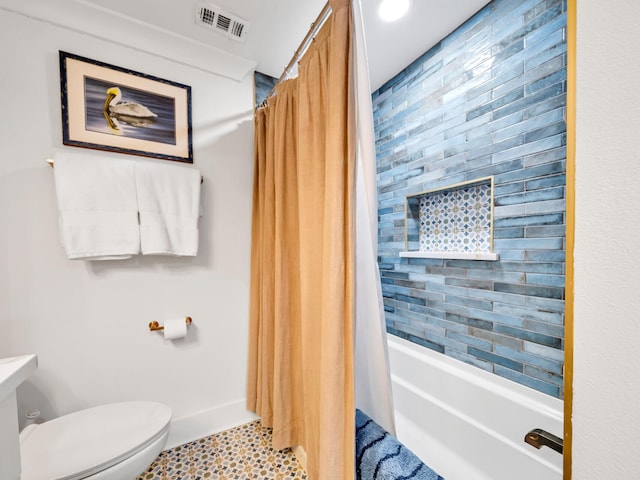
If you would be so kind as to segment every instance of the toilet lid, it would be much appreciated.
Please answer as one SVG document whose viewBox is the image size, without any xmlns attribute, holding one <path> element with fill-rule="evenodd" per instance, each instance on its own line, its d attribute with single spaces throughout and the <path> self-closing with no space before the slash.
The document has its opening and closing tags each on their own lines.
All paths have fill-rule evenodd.
<svg viewBox="0 0 640 480">
<path fill-rule="evenodd" d="M 171 411 L 169 407 L 155 402 L 125 402 L 105 405 L 83 410 L 57 418 L 39 425 L 21 439 L 22 474 L 21 479 L 67 480 L 84 478 L 114 465 L 142 450 L 165 433 L 169 426 Z"/>
</svg>

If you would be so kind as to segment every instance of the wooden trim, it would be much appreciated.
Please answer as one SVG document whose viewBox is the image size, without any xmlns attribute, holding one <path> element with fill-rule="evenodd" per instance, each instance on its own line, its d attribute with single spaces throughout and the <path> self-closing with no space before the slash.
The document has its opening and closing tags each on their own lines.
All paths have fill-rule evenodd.
<svg viewBox="0 0 640 480">
<path fill-rule="evenodd" d="M 563 476 L 564 480 L 572 480 L 572 423 L 573 401 L 573 378 L 574 328 L 574 267 L 575 217 L 575 174 L 576 160 L 575 156 L 576 144 L 576 20 L 577 0 L 568 0 L 567 9 L 567 87 L 566 110 L 566 168 L 567 172 L 566 183 L 566 273 L 565 302 L 565 357 L 564 380 L 564 439 Z"/>
</svg>

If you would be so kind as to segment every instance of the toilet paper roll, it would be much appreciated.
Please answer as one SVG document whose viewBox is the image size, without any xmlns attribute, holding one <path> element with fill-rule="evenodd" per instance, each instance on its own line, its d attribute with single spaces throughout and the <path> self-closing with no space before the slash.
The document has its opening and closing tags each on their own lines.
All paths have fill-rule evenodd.
<svg viewBox="0 0 640 480">
<path fill-rule="evenodd" d="M 167 340 L 173 340 L 183 338 L 186 336 L 187 330 L 187 326 L 184 318 L 177 319 L 168 320 L 164 322 L 164 338 Z"/>
</svg>

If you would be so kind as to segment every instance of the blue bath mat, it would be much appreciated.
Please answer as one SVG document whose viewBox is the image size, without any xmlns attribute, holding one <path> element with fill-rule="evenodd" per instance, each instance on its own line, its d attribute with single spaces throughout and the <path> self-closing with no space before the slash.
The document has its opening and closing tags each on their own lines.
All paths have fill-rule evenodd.
<svg viewBox="0 0 640 480">
<path fill-rule="evenodd" d="M 356 480 L 445 480 L 423 463 L 419 458 L 360 410 L 356 410 Z"/>
</svg>

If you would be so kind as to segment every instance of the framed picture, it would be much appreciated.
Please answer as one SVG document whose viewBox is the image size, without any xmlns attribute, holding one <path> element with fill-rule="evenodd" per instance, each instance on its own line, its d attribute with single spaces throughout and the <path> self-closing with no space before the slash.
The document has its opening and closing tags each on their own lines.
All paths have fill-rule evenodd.
<svg viewBox="0 0 640 480">
<path fill-rule="evenodd" d="M 67 145 L 140 155 L 184 162 L 193 163 L 191 119 L 191 87 L 61 51 L 59 55 L 60 60 L 63 142 Z"/>
</svg>

